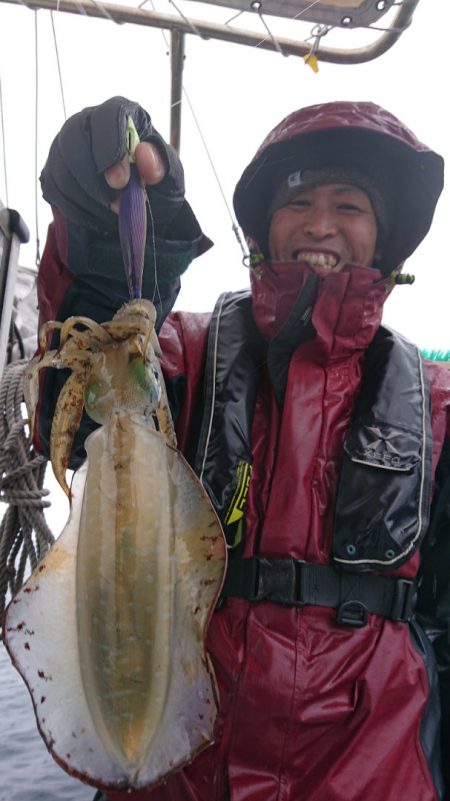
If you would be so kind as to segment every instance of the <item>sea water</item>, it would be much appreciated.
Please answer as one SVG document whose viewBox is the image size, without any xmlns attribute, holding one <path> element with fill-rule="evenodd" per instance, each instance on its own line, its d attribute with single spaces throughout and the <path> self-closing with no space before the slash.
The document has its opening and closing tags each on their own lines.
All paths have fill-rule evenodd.
<svg viewBox="0 0 450 801">
<path fill-rule="evenodd" d="M 62 770 L 49 754 L 37 728 L 31 697 L 20 675 L 12 665 L 3 643 L 0 640 L 0 801 L 92 801 L 96 790 L 71 777 Z M 55 536 L 59 534 L 67 518 L 68 512 L 68 504 L 62 492 L 56 485 L 49 471 L 44 484 L 50 489 L 52 505 L 46 514 L 47 521 Z M 5 508 L 4 505 L 0 503 L 0 520 Z"/>
<path fill-rule="evenodd" d="M 96 790 L 72 778 L 61 769 L 49 754 L 36 726 L 35 717 L 30 696 L 23 681 L 12 665 L 5 647 L 0 642 L 0 801 L 92 801 Z"/>
</svg>

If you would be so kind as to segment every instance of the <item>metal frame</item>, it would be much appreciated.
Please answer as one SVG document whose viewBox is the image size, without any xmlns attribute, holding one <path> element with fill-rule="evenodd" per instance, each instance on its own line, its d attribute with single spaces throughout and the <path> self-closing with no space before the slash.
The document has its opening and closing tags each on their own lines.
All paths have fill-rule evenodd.
<svg viewBox="0 0 450 801">
<path fill-rule="evenodd" d="M 180 140 L 182 75 L 184 52 L 184 34 L 196 34 L 205 39 L 217 39 L 278 52 L 281 50 L 285 55 L 305 56 L 311 54 L 311 43 L 281 37 L 274 40 L 269 37 L 262 40 L 259 33 L 195 19 L 187 20 L 183 17 L 103 2 L 99 3 L 88 0 L 0 0 L 14 5 L 25 6 L 33 10 L 40 9 L 51 10 L 111 20 L 118 23 L 127 23 L 164 29 L 171 31 L 172 70 L 172 98 L 171 143 L 177 150 Z M 403 0 L 393 21 L 391 29 L 385 32 L 371 45 L 350 50 L 326 47 L 321 44 L 318 53 L 320 61 L 353 65 L 367 62 L 380 56 L 392 47 L 411 22 L 412 17 L 419 0 Z"/>
<path fill-rule="evenodd" d="M 301 17 L 301 21 L 306 21 L 314 23 L 348 28 L 365 27 L 375 23 L 392 7 L 396 0 L 317 0 L 313 2 L 309 0 L 195 0 L 229 10 L 233 9 L 240 13 L 264 14 L 265 17 L 278 17 L 293 21 Z"/>
<path fill-rule="evenodd" d="M 20 244 L 29 241 L 29 232 L 21 217 L 16 211 L 5 208 L 0 199 L 0 380 L 7 360 L 7 350 L 8 346 L 17 278 Z"/>
</svg>

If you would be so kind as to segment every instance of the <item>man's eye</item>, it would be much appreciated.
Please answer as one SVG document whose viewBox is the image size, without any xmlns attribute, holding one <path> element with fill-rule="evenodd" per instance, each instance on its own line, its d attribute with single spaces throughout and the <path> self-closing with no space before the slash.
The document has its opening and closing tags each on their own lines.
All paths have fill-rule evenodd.
<svg viewBox="0 0 450 801">
<path fill-rule="evenodd" d="M 349 211 L 361 212 L 362 210 L 358 205 L 351 203 L 340 203 L 338 207 L 339 209 Z"/>
<path fill-rule="evenodd" d="M 291 201 L 290 205 L 292 206 L 303 207 L 307 207 L 311 205 L 310 203 L 311 202 L 306 199 L 298 199 Z"/>
</svg>

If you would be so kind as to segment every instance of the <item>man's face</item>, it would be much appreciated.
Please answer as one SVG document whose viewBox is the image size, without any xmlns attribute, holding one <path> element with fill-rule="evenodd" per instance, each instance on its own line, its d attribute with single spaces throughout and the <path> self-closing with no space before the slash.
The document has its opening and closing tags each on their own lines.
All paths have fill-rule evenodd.
<svg viewBox="0 0 450 801">
<path fill-rule="evenodd" d="M 272 217 L 269 230 L 269 251 L 272 260 L 281 262 L 306 261 L 319 274 L 338 272 L 348 263 L 371 267 L 376 254 L 377 226 L 375 215 L 368 195 L 361 189 L 350 184 L 330 183 L 300 190 L 289 204 L 277 210 Z"/>
</svg>

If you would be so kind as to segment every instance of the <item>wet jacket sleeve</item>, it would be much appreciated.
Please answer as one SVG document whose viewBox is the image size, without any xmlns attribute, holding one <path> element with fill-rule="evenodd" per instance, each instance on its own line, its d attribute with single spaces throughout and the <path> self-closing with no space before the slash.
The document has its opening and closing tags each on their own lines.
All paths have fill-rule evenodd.
<svg viewBox="0 0 450 801">
<path fill-rule="evenodd" d="M 437 664 L 441 713 L 441 747 L 442 751 L 441 762 L 444 776 L 445 790 L 444 801 L 450 801 L 450 437 L 447 437 L 436 474 L 436 485 L 430 527 L 422 549 L 422 562 L 417 613 L 418 618 L 432 643 Z"/>
<path fill-rule="evenodd" d="M 141 141 L 153 142 L 163 156 L 168 170 L 159 185 L 147 188 L 151 216 L 145 255 L 142 294 L 154 302 L 158 313 L 158 330 L 176 300 L 180 286 L 180 277 L 195 257 L 211 246 L 184 196 L 184 179 L 182 166 L 175 152 L 156 131 L 148 114 L 139 105 L 121 97 L 115 97 L 96 107 L 85 109 L 67 120 L 52 144 L 41 178 L 43 196 L 53 207 L 54 221 L 50 227 L 38 275 L 39 325 L 50 319 L 63 320 L 72 315 L 86 315 L 100 322 L 108 320 L 129 297 L 119 242 L 117 215 L 109 209 L 116 193 L 106 183 L 103 172 L 126 154 L 125 128 L 128 115 L 132 116 Z M 69 372 L 47 369 L 42 378 L 34 442 L 37 451 L 48 458 L 51 425 L 57 398 Z M 75 441 L 70 466 L 76 468 L 84 458 L 84 438 L 95 425 L 87 417 L 83 417 L 82 425 Z M 58 335 L 56 331 L 51 346 L 57 347 Z"/>
</svg>

